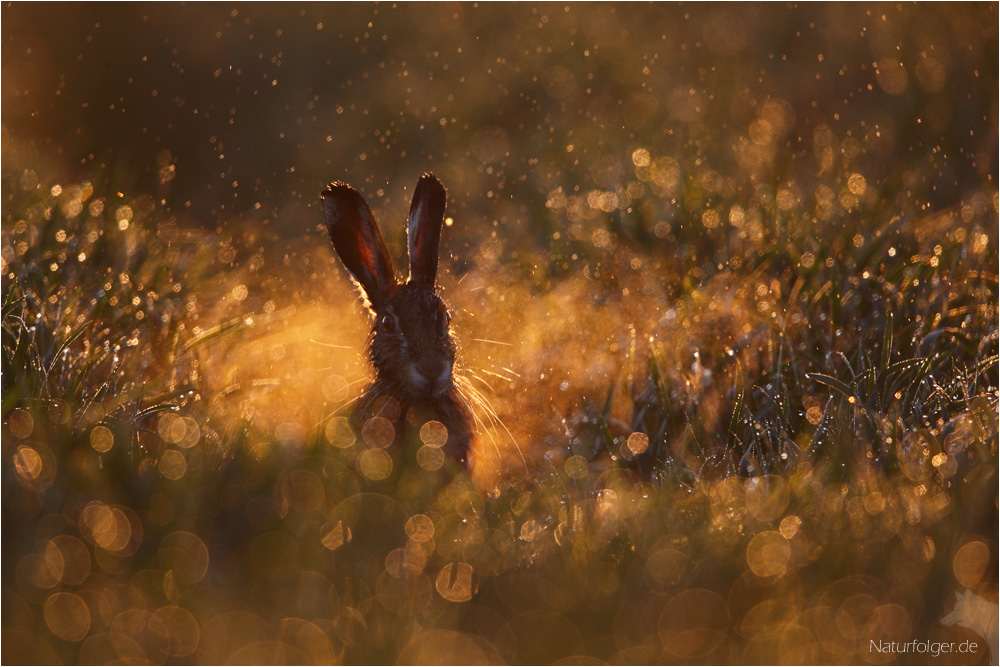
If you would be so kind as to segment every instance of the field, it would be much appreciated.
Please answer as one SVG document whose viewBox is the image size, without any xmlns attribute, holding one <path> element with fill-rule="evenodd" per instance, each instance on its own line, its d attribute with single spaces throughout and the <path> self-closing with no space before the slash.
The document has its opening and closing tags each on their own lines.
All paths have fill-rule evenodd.
<svg viewBox="0 0 1000 667">
<path fill-rule="evenodd" d="M 996 4 L 840 5 L 493 4 L 3 6 L 2 246 L 2 661 L 6 664 L 996 664 L 998 573 L 998 21 Z M 351 182 L 368 199 L 398 266 L 405 266 L 405 220 L 413 185 L 430 170 L 449 188 L 438 284 L 454 315 L 462 372 L 475 391 L 479 432 L 468 473 L 427 444 L 414 453 L 385 449 L 352 431 L 347 417 L 371 375 L 364 348 L 372 323 L 326 235 L 318 194 L 330 180 Z M 971 613 L 956 608 L 965 591 L 983 603 Z"/>
</svg>

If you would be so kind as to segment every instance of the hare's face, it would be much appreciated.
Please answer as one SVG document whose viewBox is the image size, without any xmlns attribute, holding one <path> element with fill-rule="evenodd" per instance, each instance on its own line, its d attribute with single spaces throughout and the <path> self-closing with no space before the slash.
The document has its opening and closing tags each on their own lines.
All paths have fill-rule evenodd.
<svg viewBox="0 0 1000 667">
<path fill-rule="evenodd" d="M 452 385 L 452 372 L 457 348 L 450 332 L 450 314 L 445 303 L 433 290 L 415 283 L 406 283 L 394 291 L 383 308 L 376 310 L 372 337 L 371 354 L 373 365 L 379 378 L 399 388 L 412 397 L 437 396 L 447 391 Z"/>
<path fill-rule="evenodd" d="M 361 288 L 376 318 L 371 340 L 370 357 L 379 380 L 390 385 L 393 391 L 401 391 L 414 398 L 439 396 L 452 387 L 452 369 L 455 357 L 455 345 L 449 331 L 450 318 L 446 305 L 435 292 L 440 237 L 446 205 L 446 190 L 432 174 L 423 174 L 415 187 L 407 224 L 407 234 L 410 276 L 404 284 L 397 279 L 390 255 L 369 207 L 357 190 L 343 183 L 333 183 L 322 194 L 324 213 L 331 240 L 344 265 Z"/>
</svg>

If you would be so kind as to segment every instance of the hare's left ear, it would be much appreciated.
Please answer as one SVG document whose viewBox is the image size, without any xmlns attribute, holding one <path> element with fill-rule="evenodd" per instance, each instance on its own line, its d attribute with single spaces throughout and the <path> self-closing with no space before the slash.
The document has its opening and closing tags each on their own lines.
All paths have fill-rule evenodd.
<svg viewBox="0 0 1000 667">
<path fill-rule="evenodd" d="M 430 174 L 424 174 L 419 180 L 416 186 L 409 214 L 407 231 L 410 275 L 409 282 L 421 284 L 433 288 L 438 265 L 440 236 L 445 212 L 447 195 L 444 187 L 437 178 Z"/>
<path fill-rule="evenodd" d="M 364 293 L 368 302 L 374 310 L 379 311 L 385 303 L 396 286 L 396 279 L 390 255 L 369 207 L 359 192 L 347 184 L 337 182 L 332 184 L 321 194 L 328 231 L 335 250 L 343 263 Z"/>
</svg>

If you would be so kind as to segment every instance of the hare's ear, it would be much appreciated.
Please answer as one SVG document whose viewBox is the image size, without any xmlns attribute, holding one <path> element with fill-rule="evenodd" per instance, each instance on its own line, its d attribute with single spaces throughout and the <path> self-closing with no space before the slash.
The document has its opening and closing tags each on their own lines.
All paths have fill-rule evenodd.
<svg viewBox="0 0 1000 667">
<path fill-rule="evenodd" d="M 447 195 L 444 187 L 437 178 L 430 174 L 424 174 L 418 181 L 415 189 L 408 220 L 409 281 L 433 288 L 438 264 L 440 235 L 445 212 Z"/>
<path fill-rule="evenodd" d="M 376 310 L 380 309 L 397 283 L 390 255 L 371 212 L 363 197 L 352 186 L 337 182 L 332 184 L 321 194 L 326 223 L 333 246 L 345 266 L 362 289 L 370 304 Z"/>
</svg>

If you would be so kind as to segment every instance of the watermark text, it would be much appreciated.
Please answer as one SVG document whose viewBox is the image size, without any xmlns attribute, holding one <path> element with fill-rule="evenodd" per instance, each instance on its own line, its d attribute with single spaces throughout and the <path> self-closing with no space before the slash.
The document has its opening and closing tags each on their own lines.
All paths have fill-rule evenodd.
<svg viewBox="0 0 1000 667">
<path fill-rule="evenodd" d="M 977 653 L 980 649 L 980 644 L 975 641 L 969 640 L 962 642 L 941 642 L 916 640 L 905 642 L 870 640 L 870 652 L 897 654 L 927 654 L 935 657 L 956 653 Z"/>
</svg>

